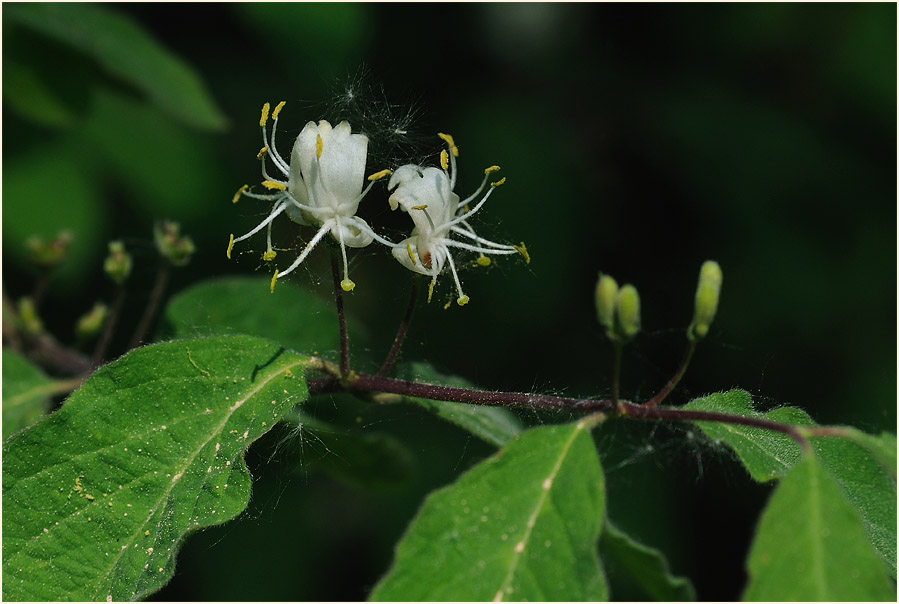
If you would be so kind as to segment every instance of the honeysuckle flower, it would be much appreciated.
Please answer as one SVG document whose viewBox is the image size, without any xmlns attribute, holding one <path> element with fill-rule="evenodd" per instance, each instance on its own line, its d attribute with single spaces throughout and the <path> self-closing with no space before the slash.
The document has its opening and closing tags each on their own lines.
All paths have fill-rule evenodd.
<svg viewBox="0 0 899 604">
<path fill-rule="evenodd" d="M 368 176 L 369 185 L 363 190 L 368 140 L 364 134 L 352 134 L 350 124 L 344 120 L 334 127 L 327 121 L 308 122 L 295 141 L 288 164 L 278 152 L 275 146 L 278 116 L 285 104 L 282 100 L 271 113 L 273 124 L 270 142 L 267 130 L 270 104 L 264 103 L 260 120 L 264 145 L 257 156 L 262 162 L 263 187 L 274 193 L 254 194 L 246 184 L 233 197 L 235 204 L 241 196 L 273 202 L 272 211 L 259 225 L 241 237 L 235 238 L 232 233 L 227 253 L 229 258 L 234 244 L 248 238 L 263 229 L 267 228 L 267 248 L 262 258 L 268 262 L 277 257 L 271 241 L 271 223 L 282 212 L 299 225 L 319 227 L 317 232 L 290 266 L 284 271 L 275 271 L 272 281 L 272 290 L 277 279 L 288 274 L 298 267 L 328 232 L 339 243 L 343 261 L 343 279 L 340 284 L 344 291 L 352 291 L 356 285 L 349 279 L 346 247 L 363 248 L 375 240 L 389 246 L 396 245 L 377 235 L 363 219 L 355 215 L 360 202 L 376 181 L 391 174 L 389 169 Z M 280 174 L 280 178 L 273 177 L 266 170 L 265 156 L 269 156 Z"/>
<path fill-rule="evenodd" d="M 451 251 L 455 248 L 479 253 L 478 264 L 485 266 L 491 264 L 488 255 L 521 254 L 529 263 L 529 256 L 523 243 L 519 246 L 500 244 L 478 236 L 467 220 L 481 209 L 496 188 L 504 183 L 505 177 L 492 183 L 473 208 L 467 205 L 483 193 L 492 174 L 500 170 L 499 166 L 488 167 L 481 185 L 473 194 L 462 201 L 454 191 L 456 180 L 456 160 L 458 149 L 450 135 L 441 133 L 440 137 L 446 142 L 448 148 L 441 151 L 440 168 L 405 165 L 397 169 L 390 178 L 388 189 L 395 190 L 388 200 L 392 209 L 399 207 L 409 213 L 415 225 L 410 237 L 393 247 L 392 253 L 401 264 L 412 271 L 430 276 L 429 302 L 439 274 L 448 266 L 453 277 L 458 294 L 457 302 L 460 306 L 468 303 L 469 297 L 464 294 Z M 455 235 L 468 241 L 453 240 Z"/>
</svg>

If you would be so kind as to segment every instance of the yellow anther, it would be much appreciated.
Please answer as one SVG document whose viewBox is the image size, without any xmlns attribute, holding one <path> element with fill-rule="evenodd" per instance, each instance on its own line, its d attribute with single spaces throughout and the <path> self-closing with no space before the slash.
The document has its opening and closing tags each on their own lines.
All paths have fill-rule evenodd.
<svg viewBox="0 0 899 604">
<path fill-rule="evenodd" d="M 484 173 L 487 175 L 499 171 L 501 168 L 497 165 L 493 165 L 485 169 Z"/>
<path fill-rule="evenodd" d="M 424 210 L 428 208 L 428 206 L 426 203 L 425 205 L 411 206 L 410 209 L 413 210 Z"/>
<path fill-rule="evenodd" d="M 530 257 L 524 242 L 520 242 L 522 243 L 518 246 L 512 245 L 515 249 L 525 260 L 528 265 L 530 262 Z"/>
<path fill-rule="evenodd" d="M 261 160 L 267 152 L 269 148 L 266 146 L 261 148 L 257 154 L 257 160 Z"/>
<path fill-rule="evenodd" d="M 248 190 L 249 189 L 249 185 L 245 184 L 239 189 L 237 191 L 234 195 L 232 199 L 232 203 L 237 203 L 243 192 Z"/>
<path fill-rule="evenodd" d="M 270 250 L 263 253 L 262 257 L 264 261 L 269 261 L 273 260 L 276 256 L 276 252 L 274 250 Z"/>
<path fill-rule="evenodd" d="M 458 157 L 459 155 L 458 149 L 456 145 L 452 136 L 448 134 L 444 133 L 438 133 L 438 136 L 448 144 L 450 151 L 454 157 Z"/>
<path fill-rule="evenodd" d="M 432 298 L 434 287 L 436 282 L 432 280 L 429 285 L 428 296 L 428 303 L 430 303 Z"/>
<path fill-rule="evenodd" d="M 457 299 L 457 303 L 459 306 L 463 306 L 467 304 L 470 300 L 468 295 L 463 295 Z"/>
<path fill-rule="evenodd" d="M 260 127 L 265 127 L 267 123 L 270 107 L 270 105 L 267 101 L 262 108 L 261 115 L 259 123 Z"/>
<path fill-rule="evenodd" d="M 440 165 L 443 170 L 447 170 L 449 166 L 449 157 L 447 152 L 444 148 L 440 153 Z"/>
<path fill-rule="evenodd" d="M 234 243 L 234 235 L 230 233 L 230 237 L 228 247 L 226 253 L 227 258 L 230 260 L 231 258 L 231 253 Z"/>
<path fill-rule="evenodd" d="M 351 279 L 346 278 L 341 281 L 341 288 L 346 292 L 351 292 L 355 288 L 355 284 Z"/>
<path fill-rule="evenodd" d="M 483 267 L 487 267 L 491 264 L 491 260 L 489 257 L 485 256 L 480 256 L 477 260 L 477 264 Z"/>
<path fill-rule="evenodd" d="M 317 158 L 320 158 L 322 154 L 323 148 L 323 142 L 321 137 L 319 133 L 316 136 L 316 154 Z"/>
<path fill-rule="evenodd" d="M 443 306 L 443 310 L 448 310 L 450 307 L 452 303 L 452 300 L 450 300 Z"/>
<path fill-rule="evenodd" d="M 287 101 L 281 101 L 276 107 L 272 113 L 272 118 L 276 120 L 281 110 L 285 105 Z"/>
<path fill-rule="evenodd" d="M 281 182 L 271 180 L 267 180 L 260 183 L 265 187 L 270 190 L 282 190 L 280 191 L 286 190 L 287 186 L 286 184 Z"/>
<path fill-rule="evenodd" d="M 279 273 L 276 269 L 272 278 L 270 286 L 270 292 L 273 293 L 276 281 L 278 277 Z"/>
<path fill-rule="evenodd" d="M 505 176 L 498 181 L 490 183 L 491 188 L 492 187 L 497 187 L 503 185 L 506 180 Z"/>
<path fill-rule="evenodd" d="M 417 264 L 411 245 L 407 239 L 406 244 L 407 252 L 411 261 L 413 264 L 413 266 L 416 266 Z M 430 293 L 429 296 L 430 298 Z"/>
<path fill-rule="evenodd" d="M 372 182 L 376 181 L 393 174 L 392 170 L 386 169 L 370 175 L 367 180 Z"/>
</svg>

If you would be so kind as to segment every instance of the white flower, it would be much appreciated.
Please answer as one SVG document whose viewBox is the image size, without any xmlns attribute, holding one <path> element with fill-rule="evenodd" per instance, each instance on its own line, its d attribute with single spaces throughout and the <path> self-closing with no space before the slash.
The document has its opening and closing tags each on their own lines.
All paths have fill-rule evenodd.
<svg viewBox="0 0 899 604">
<path fill-rule="evenodd" d="M 227 254 L 229 258 L 233 244 L 253 235 L 267 227 L 267 250 L 262 257 L 268 262 L 276 257 L 271 241 L 271 223 L 283 211 L 293 221 L 303 225 L 317 226 L 318 230 L 295 261 L 284 272 L 275 271 L 272 281 L 272 289 L 276 280 L 296 269 L 328 232 L 339 242 L 343 260 L 343 279 L 340 286 L 346 291 L 351 291 L 356 285 L 349 279 L 346 247 L 365 247 L 375 240 L 390 246 L 396 245 L 377 235 L 363 219 L 355 215 L 360 202 L 376 181 L 391 174 L 388 169 L 368 176 L 369 185 L 363 190 L 368 140 L 364 134 L 352 134 L 349 122 L 342 121 L 335 127 L 325 120 L 307 123 L 295 141 L 288 164 L 277 151 L 275 144 L 278 115 L 285 104 L 282 100 L 272 112 L 273 125 L 270 145 L 268 140 L 267 125 L 270 105 L 265 102 L 260 121 L 264 145 L 257 157 L 262 160 L 263 186 L 275 193 L 262 195 L 250 192 L 246 184 L 235 195 L 233 201 L 237 201 L 241 195 L 273 202 L 273 207 L 267 218 L 251 231 L 238 238 L 231 237 Z M 283 178 L 274 178 L 266 172 L 265 156 L 269 155 Z"/>
<path fill-rule="evenodd" d="M 457 303 L 464 306 L 470 299 L 463 292 L 450 248 L 462 249 L 479 253 L 478 263 L 485 267 L 490 261 L 486 254 L 521 254 L 529 263 L 529 257 L 523 243 L 519 246 L 499 244 L 478 236 L 468 222 L 469 218 L 481 209 L 496 187 L 504 183 L 505 178 L 492 183 L 481 199 L 470 210 L 467 204 L 479 196 L 487 186 L 490 175 L 500 169 L 497 165 L 485 169 L 485 176 L 479 188 L 470 196 L 462 201 L 455 192 L 457 148 L 451 136 L 440 133 L 440 137 L 447 143 L 449 150 L 441 150 L 441 168 L 405 165 L 397 169 L 388 183 L 388 189 L 395 190 L 388 200 L 392 209 L 399 207 L 408 212 L 415 225 L 411 236 L 392 249 L 394 257 L 404 266 L 412 271 L 432 277 L 429 292 L 429 302 L 438 276 L 447 264 L 453 276 L 458 294 Z M 469 241 L 453 240 L 453 234 Z"/>
</svg>

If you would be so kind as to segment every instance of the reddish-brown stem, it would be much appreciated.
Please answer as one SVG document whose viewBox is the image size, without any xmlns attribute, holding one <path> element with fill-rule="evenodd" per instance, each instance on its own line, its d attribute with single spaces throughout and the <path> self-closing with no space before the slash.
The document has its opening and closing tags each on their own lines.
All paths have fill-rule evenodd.
<svg viewBox="0 0 899 604">
<path fill-rule="evenodd" d="M 412 280 L 411 292 L 407 308 L 404 316 L 400 324 L 392 346 L 384 362 L 377 375 L 379 377 L 385 377 L 393 365 L 400 350 L 406 335 L 414 309 L 417 296 L 417 288 L 418 280 L 415 275 Z"/>
<path fill-rule="evenodd" d="M 689 340 L 683 359 L 679 368 L 664 387 L 653 397 L 642 405 L 648 407 L 656 407 L 667 397 L 680 381 L 685 373 L 695 350 L 695 343 Z"/>
<path fill-rule="evenodd" d="M 336 251 L 333 247 L 331 250 L 331 264 L 337 311 L 339 328 L 340 346 L 340 372 L 342 377 L 345 378 L 349 375 L 349 361 L 348 336 L 344 306 L 343 291 L 341 283 L 340 271 Z"/>
</svg>

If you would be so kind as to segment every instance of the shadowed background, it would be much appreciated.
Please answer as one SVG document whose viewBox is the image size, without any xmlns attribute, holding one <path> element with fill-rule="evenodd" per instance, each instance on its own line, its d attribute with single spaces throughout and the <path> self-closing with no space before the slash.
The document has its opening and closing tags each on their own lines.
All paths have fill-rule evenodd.
<svg viewBox="0 0 899 604">
<path fill-rule="evenodd" d="M 155 218 L 175 218 L 198 245 L 194 261 L 175 275 L 170 293 L 208 277 L 256 274 L 264 238 L 250 239 L 230 263 L 224 258 L 228 233 L 246 233 L 267 212 L 263 204 L 229 202 L 238 186 L 258 180 L 259 109 L 264 101 L 288 101 L 278 126 L 282 155 L 306 121 L 339 117 L 349 89 L 368 118 L 408 129 L 407 157 L 436 162 L 437 132 L 452 132 L 460 149 L 458 194 L 474 191 L 486 166 L 499 163 L 507 180 L 473 222 L 480 234 L 498 241 L 527 244 L 532 263 L 500 256 L 488 270 L 460 261 L 469 306 L 442 310 L 453 291 L 445 275 L 429 307 L 419 300 L 404 357 L 426 361 L 488 389 L 553 391 L 570 396 L 608 395 L 610 355 L 595 319 L 592 291 L 600 269 L 640 289 L 644 332 L 624 351 L 623 394 L 637 401 L 662 387 L 680 359 L 699 265 L 709 257 L 721 263 L 725 277 L 719 316 L 671 403 L 735 386 L 751 391 L 762 408 L 785 404 L 802 407 L 821 423 L 849 423 L 873 432 L 896 429 L 896 8 L 893 4 L 551 5 L 162 4 L 110 6 L 145 30 L 198 73 L 225 119 L 182 116 L 26 20 L 4 12 L 3 289 L 14 298 L 29 293 L 32 278 L 21 251 L 28 234 L 51 236 L 68 227 L 77 237 L 70 260 L 50 286 L 45 322 L 68 343 L 74 320 L 112 290 L 99 271 L 109 238 L 123 238 L 136 259 L 130 297 L 136 320 L 156 269 L 150 229 Z M 341 453 L 309 440 L 299 473 L 283 451 L 272 457 L 274 437 L 250 453 L 257 482 L 251 507 L 241 520 L 189 538 L 164 599 L 361 599 L 389 563 L 392 546 L 426 490 L 445 484 L 491 450 L 446 425 L 409 411 L 379 419 L 416 451 L 415 481 L 370 495 L 316 470 L 312 460 Z M 701 599 L 737 599 L 744 580 L 743 559 L 767 488 L 752 485 L 738 466 L 681 433 L 641 427 L 606 427 L 596 438 L 609 472 L 609 516 L 648 544 L 665 550 L 674 570 L 692 577 Z M 352 254 L 351 274 L 357 285 L 346 306 L 369 332 L 352 359 L 362 366 L 379 362 L 405 309 L 410 275 L 383 250 L 372 247 Z M 390 213 L 380 184 L 363 202 L 361 214 L 395 241 L 412 225 L 407 216 Z M 322 251 L 288 279 L 330 297 L 326 254 Z M 368 172 L 396 166 L 373 134 Z M 275 233 L 281 247 L 296 246 L 296 230 L 285 221 Z"/>
</svg>

